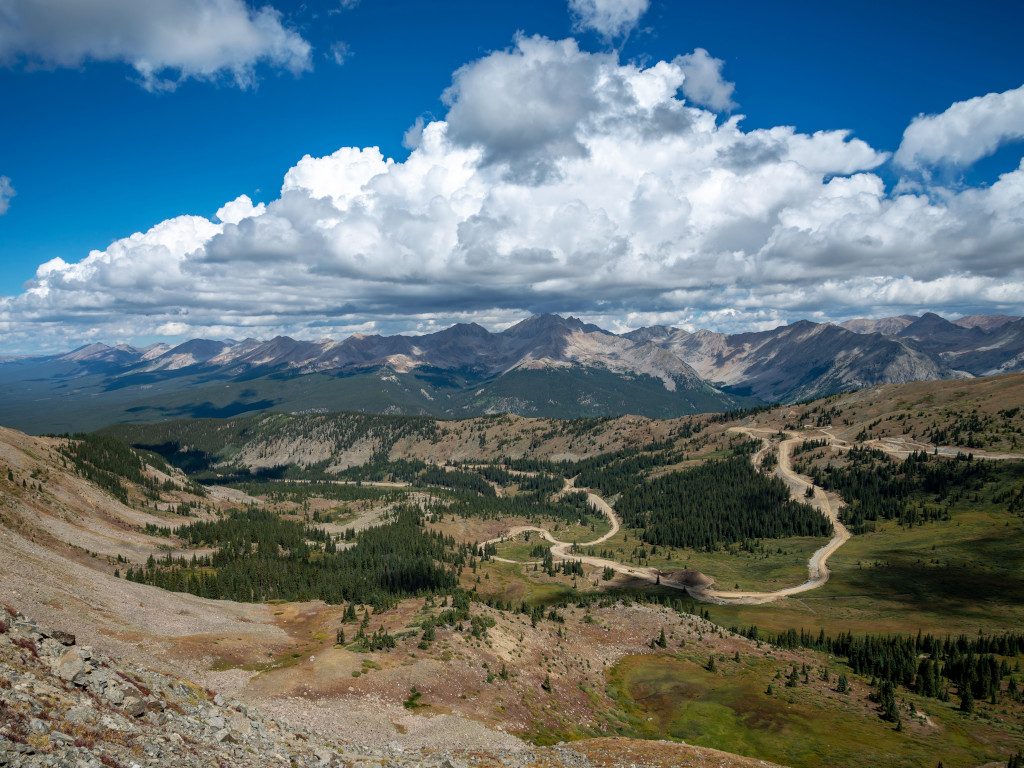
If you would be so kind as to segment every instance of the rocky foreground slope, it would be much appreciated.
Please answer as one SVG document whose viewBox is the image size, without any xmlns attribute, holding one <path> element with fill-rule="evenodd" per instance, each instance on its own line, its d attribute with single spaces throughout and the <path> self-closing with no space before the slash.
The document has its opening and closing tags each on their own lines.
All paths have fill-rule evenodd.
<svg viewBox="0 0 1024 768">
<path fill-rule="evenodd" d="M 378 750 L 332 744 L 321 737 L 262 714 L 256 709 L 225 698 L 193 683 L 109 657 L 77 644 L 74 634 L 47 630 L 8 606 L 0 612 L 0 766 L 51 766 L 65 768 L 168 766 L 196 767 L 203 766 L 416 766 L 450 768 L 465 766 L 572 766 L 576 767 L 630 765 L 677 766 L 770 766 L 763 762 L 676 744 L 603 739 L 580 742 L 579 748 L 565 746 L 468 752 L 418 751 L 414 753 L 396 747 Z"/>
<path fill-rule="evenodd" d="M 140 765 L 197 766 L 235 765 L 258 758 L 264 765 L 274 762 L 302 766 L 341 764 L 342 758 L 303 733 L 266 718 L 240 704 L 231 704 L 198 686 L 105 657 L 77 643 L 73 634 L 46 630 L 20 614 L 7 612 L 0 624 L 0 766 L 119 766 Z"/>
</svg>

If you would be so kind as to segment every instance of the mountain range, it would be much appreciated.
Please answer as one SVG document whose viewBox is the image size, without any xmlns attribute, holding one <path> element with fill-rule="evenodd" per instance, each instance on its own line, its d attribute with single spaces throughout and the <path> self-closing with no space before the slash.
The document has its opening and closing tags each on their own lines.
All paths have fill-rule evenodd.
<svg viewBox="0 0 1024 768">
<path fill-rule="evenodd" d="M 120 421 L 148 421 L 181 417 L 225 416 L 270 409 L 294 411 L 352 410 L 457 417 L 506 412 L 553 417 L 605 416 L 628 413 L 665 417 L 775 402 L 790 402 L 877 384 L 981 376 L 1024 370 L 1024 319 L 1006 316 L 974 316 L 951 322 L 931 312 L 923 315 L 849 320 L 839 325 L 801 321 L 766 331 L 729 334 L 652 325 L 619 335 L 575 318 L 550 314 L 534 316 L 496 333 L 470 322 L 425 335 L 353 335 L 343 340 L 302 341 L 283 336 L 266 341 L 193 339 L 177 345 L 158 344 L 143 348 L 95 343 L 58 355 L 0 360 L 0 423 L 34 431 L 76 431 Z"/>
</svg>

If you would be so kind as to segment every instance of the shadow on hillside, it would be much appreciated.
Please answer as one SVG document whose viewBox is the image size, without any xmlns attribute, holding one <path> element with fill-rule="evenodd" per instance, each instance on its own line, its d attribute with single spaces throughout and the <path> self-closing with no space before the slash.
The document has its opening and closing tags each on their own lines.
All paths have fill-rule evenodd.
<svg viewBox="0 0 1024 768">
<path fill-rule="evenodd" d="M 128 413 L 135 415 L 158 415 L 163 418 L 228 418 L 251 412 L 266 410 L 277 404 L 278 400 L 266 399 L 252 401 L 236 400 L 225 405 L 219 406 L 209 401 L 197 404 L 186 404 L 178 406 L 137 406 L 127 409 Z"/>
</svg>

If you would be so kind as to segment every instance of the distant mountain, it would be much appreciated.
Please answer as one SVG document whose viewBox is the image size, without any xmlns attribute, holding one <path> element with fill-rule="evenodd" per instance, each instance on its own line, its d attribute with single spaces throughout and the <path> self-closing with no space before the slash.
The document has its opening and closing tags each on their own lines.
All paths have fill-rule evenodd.
<svg viewBox="0 0 1024 768">
<path fill-rule="evenodd" d="M 726 335 L 706 330 L 692 332 L 666 326 L 645 327 L 619 335 L 575 318 L 549 314 L 530 317 L 496 334 L 476 324 L 460 324 L 423 336 L 354 335 L 342 340 L 299 340 L 284 336 L 266 340 L 190 340 L 175 346 L 161 344 L 139 349 L 94 343 L 61 355 L 0 361 L 0 423 L 38 432 L 88 429 L 119 421 L 146 421 L 183 417 L 228 416 L 263 410 L 312 411 L 343 410 L 455 417 L 507 412 L 546 417 L 606 416 L 630 413 L 661 418 L 768 402 L 789 402 L 885 383 L 976 376 L 1024 370 L 1024 320 L 974 318 L 953 323 L 931 312 L 920 316 L 854 320 L 838 325 L 801 321 L 767 331 Z"/>
<path fill-rule="evenodd" d="M 304 341 L 283 336 L 264 341 L 253 339 L 232 342 L 194 339 L 172 347 L 129 348 L 92 345 L 61 356 L 0 363 L 0 422 L 35 431 L 66 431 L 96 427 L 117 421 L 143 421 L 179 417 L 225 416 L 270 409 L 295 411 L 350 410 L 456 417 L 506 412 L 549 417 L 607 416 L 628 413 L 660 417 L 733 408 L 751 403 L 749 398 L 721 392 L 670 349 L 620 336 L 572 317 L 540 314 L 495 334 L 476 324 L 459 324 L 435 333 L 418 336 L 354 335 L 343 340 Z"/>
<path fill-rule="evenodd" d="M 572 318 L 544 315 L 531 317 L 499 333 L 492 333 L 477 324 L 460 324 L 432 334 L 413 336 L 354 335 L 339 343 L 329 339 L 313 342 L 281 336 L 265 342 L 249 339 L 231 345 L 199 339 L 186 342 L 146 361 L 140 372 L 169 371 L 205 365 L 236 375 L 254 371 L 306 373 L 346 371 L 351 372 L 387 367 L 399 374 L 425 368 L 468 371 L 483 377 L 503 375 L 517 369 L 538 370 L 578 366 L 601 368 L 626 376 L 649 376 L 661 381 L 666 389 L 673 392 L 678 386 L 707 389 L 700 377 L 684 361 L 655 345 L 635 342 Z"/>
<path fill-rule="evenodd" d="M 843 328 L 858 333 L 879 333 L 892 336 L 897 335 L 908 326 L 918 320 L 918 316 L 910 315 L 900 315 L 880 318 L 857 318 L 844 321 L 838 324 Z M 991 331 L 1022 318 L 1017 316 L 1005 315 L 971 315 L 952 321 L 952 324 L 968 329 L 979 328 L 984 331 Z"/>
<path fill-rule="evenodd" d="M 201 339 L 194 339 L 169 349 L 150 359 L 143 370 L 150 371 L 165 370 L 169 371 L 178 370 L 204 363 L 214 358 L 228 348 L 228 344 L 224 342 Z"/>
<path fill-rule="evenodd" d="M 967 322 L 951 322 L 932 312 L 919 317 L 906 315 L 896 317 L 848 320 L 838 326 L 801 321 L 765 332 L 725 335 L 707 331 L 688 332 L 659 326 L 639 329 L 626 335 L 637 340 L 644 339 L 671 350 L 691 365 L 701 377 L 732 393 L 752 396 L 769 401 L 791 401 L 884 383 L 991 375 L 1024 370 L 1024 320 L 1018 318 L 975 316 Z"/>
<path fill-rule="evenodd" d="M 941 352 L 940 357 L 949 367 L 965 371 L 976 376 L 990 375 L 1020 371 L 1024 370 L 1024 318 L 1012 322 L 1003 324 L 982 335 L 976 345 L 962 345 L 957 348 Z M 975 330 L 980 330 L 980 326 L 975 326 Z"/>
<path fill-rule="evenodd" d="M 130 346 L 124 345 L 111 346 L 101 343 L 93 343 L 76 349 L 59 356 L 59 360 L 68 362 L 83 363 L 109 363 L 115 365 L 128 365 L 138 360 L 140 356 L 139 352 Z"/>
<path fill-rule="evenodd" d="M 964 327 L 953 323 L 934 313 L 926 313 L 895 335 L 899 338 L 913 342 L 917 348 L 936 356 L 959 350 L 975 348 L 983 344 L 988 335 L 979 327 Z"/>
<path fill-rule="evenodd" d="M 883 335 L 895 335 L 915 321 L 917 316 L 907 315 L 873 319 L 869 318 L 858 318 L 847 320 L 838 325 L 852 332 L 864 334 L 879 333 Z"/>
<path fill-rule="evenodd" d="M 1007 315 L 972 315 L 963 317 L 953 322 L 957 325 L 967 328 L 980 328 L 986 331 L 993 331 L 1005 325 L 1021 319 L 1020 317 Z"/>
<path fill-rule="evenodd" d="M 942 368 L 923 351 L 879 333 L 859 334 L 835 325 L 800 321 L 771 331 L 726 335 L 705 331 L 693 333 L 678 330 L 668 334 L 641 329 L 628 335 L 633 338 L 660 338 L 656 343 L 671 350 L 688 363 L 704 378 L 733 392 L 771 402 L 797 400 L 884 383 L 945 378 Z"/>
</svg>

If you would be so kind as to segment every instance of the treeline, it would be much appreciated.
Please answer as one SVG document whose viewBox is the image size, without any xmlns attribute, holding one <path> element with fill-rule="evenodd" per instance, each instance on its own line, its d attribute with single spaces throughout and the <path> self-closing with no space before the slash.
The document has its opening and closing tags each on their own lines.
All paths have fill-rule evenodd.
<svg viewBox="0 0 1024 768">
<path fill-rule="evenodd" d="M 385 608 L 405 596 L 451 590 L 457 583 L 457 571 L 471 556 L 470 548 L 423 528 L 419 510 L 412 506 L 398 507 L 394 519 L 387 524 L 362 531 L 353 547 L 339 550 L 329 536 L 321 530 L 260 510 L 237 511 L 222 520 L 196 523 L 179 529 L 176 534 L 193 545 L 219 548 L 210 556 L 150 561 L 144 567 L 128 570 L 127 578 L 173 591 L 187 592 L 204 597 L 253 602 L 272 600 L 297 601 L 319 599 L 329 603 L 356 602 Z"/>
<path fill-rule="evenodd" d="M 744 407 L 709 415 L 708 419 L 708 423 L 726 423 L 742 419 L 762 413 L 768 412 L 779 406 L 768 404 L 758 406 Z"/>
<path fill-rule="evenodd" d="M 504 469 L 495 465 L 482 465 L 473 469 L 474 472 L 489 481 L 503 487 L 509 487 L 515 484 L 519 476 L 515 475 Z"/>
<path fill-rule="evenodd" d="M 745 456 L 735 456 L 727 459 L 711 461 L 694 468 L 670 474 L 626 488 L 615 505 L 626 526 L 643 529 L 642 539 L 651 544 L 693 548 L 708 551 L 731 543 L 760 538 L 775 538 L 791 536 L 829 536 L 832 531 L 830 522 L 813 507 L 792 500 L 783 480 L 758 473 Z"/>
<path fill-rule="evenodd" d="M 505 488 L 516 486 L 519 491 L 543 495 L 550 495 L 556 493 L 563 488 L 563 479 L 548 473 L 534 472 L 526 474 L 512 472 L 500 466 L 494 465 L 482 465 L 473 469 L 473 471 L 489 481 Z"/>
<path fill-rule="evenodd" d="M 378 453 L 366 464 L 347 468 L 340 473 L 339 477 L 350 480 L 368 482 L 405 482 L 417 487 L 433 486 L 466 491 L 492 497 L 496 495 L 494 488 L 479 473 L 458 469 L 449 469 L 430 464 L 417 459 L 406 459 L 388 460 L 386 455 Z"/>
<path fill-rule="evenodd" d="M 645 473 L 652 469 L 673 464 L 681 460 L 682 455 L 672 450 L 672 441 L 655 441 L 636 448 L 629 448 L 575 461 L 555 461 L 527 458 L 502 458 L 502 465 L 513 470 L 523 472 L 539 472 L 569 478 L 576 477 L 578 486 L 591 488 L 607 496 L 615 495 L 631 485 L 641 481 Z"/>
<path fill-rule="evenodd" d="M 298 482 L 286 480 L 274 481 L 247 481 L 230 483 L 232 487 L 252 496 L 260 496 L 272 501 L 287 501 L 302 503 L 312 498 L 319 498 L 338 501 L 376 500 L 398 498 L 402 495 L 401 491 L 367 486 L 316 480 Z"/>
<path fill-rule="evenodd" d="M 965 636 L 940 638 L 932 635 L 902 636 L 869 635 L 856 637 L 851 633 L 843 633 L 835 637 L 827 636 L 822 629 L 818 634 L 792 630 L 774 636 L 761 634 L 755 626 L 744 631 L 732 630 L 752 639 L 766 641 L 783 648 L 805 647 L 844 658 L 854 672 L 884 682 L 900 686 L 919 695 L 945 700 L 950 697 L 950 685 L 955 685 L 962 709 L 970 711 L 974 700 L 986 700 L 995 703 L 1002 693 L 1002 680 L 1010 678 L 1007 693 L 1019 699 L 1020 694 L 1007 659 L 1024 654 L 1024 634 L 1016 633 L 970 638 Z"/>
<path fill-rule="evenodd" d="M 786 428 L 792 430 L 800 429 L 803 425 L 810 422 L 819 428 L 831 426 L 835 420 L 842 416 L 842 410 L 838 407 L 834 405 L 829 405 L 827 402 L 804 411 L 798 415 L 796 419 L 786 423 Z"/>
<path fill-rule="evenodd" d="M 586 524 L 597 520 L 600 516 L 588 502 L 586 494 L 582 492 L 567 493 L 556 499 L 548 499 L 540 494 L 520 494 L 508 497 L 480 496 L 464 493 L 453 494 L 449 497 L 428 502 L 426 510 L 440 515 L 452 514 L 462 517 L 478 517 L 491 519 L 511 517 L 521 517 L 533 520 L 552 518 L 570 523 Z"/>
<path fill-rule="evenodd" d="M 488 497 L 495 497 L 496 493 L 492 485 L 478 473 L 452 469 L 447 469 L 433 465 L 428 465 L 417 474 L 412 481 L 414 485 L 427 485 L 469 491 Z"/>
<path fill-rule="evenodd" d="M 62 454 L 70 461 L 76 472 L 123 502 L 128 503 L 128 494 L 125 481 L 141 486 L 150 497 L 157 498 L 160 485 L 156 480 L 145 476 L 145 463 L 138 453 L 116 438 L 100 434 L 87 434 L 71 435 L 61 449 Z"/>
<path fill-rule="evenodd" d="M 992 463 L 974 460 L 966 454 L 949 459 L 932 456 L 924 452 L 915 452 L 898 463 L 876 449 L 854 448 L 846 453 L 847 464 L 842 466 L 830 463 L 824 467 L 801 463 L 796 469 L 810 476 L 815 484 L 838 493 L 846 503 L 840 514 L 843 521 L 855 534 L 870 530 L 870 523 L 879 520 L 897 520 L 903 525 L 912 525 L 930 520 L 948 518 L 948 508 L 957 497 L 981 490 L 985 483 L 999 471 Z M 923 504 L 918 497 L 922 495 L 930 496 L 935 505 Z"/>
<path fill-rule="evenodd" d="M 564 483 L 562 479 L 558 477 L 541 473 L 529 475 L 519 475 L 515 476 L 516 482 L 519 492 L 524 493 L 530 493 L 540 497 L 546 497 L 554 494 L 562 490 Z"/>
<path fill-rule="evenodd" d="M 980 448 L 997 444 L 1001 438 L 1015 449 L 1024 442 L 1024 419 L 1020 418 L 1023 412 L 1019 406 L 999 410 L 997 414 L 980 413 L 976 408 L 966 413 L 950 409 L 943 411 L 949 420 L 944 424 L 933 423 L 923 431 L 931 443 L 938 445 L 956 445 L 971 448 Z"/>
<path fill-rule="evenodd" d="M 645 448 L 650 453 L 638 453 L 628 450 L 575 462 L 571 469 L 577 477 L 576 483 L 581 487 L 592 488 L 607 496 L 623 493 L 642 485 L 650 470 L 675 464 L 686 458 L 682 453 L 671 450 L 672 442 L 648 444 Z M 736 456 L 746 456 L 756 451 L 760 446 L 760 440 L 744 440 L 731 446 L 731 453 Z"/>
<path fill-rule="evenodd" d="M 593 488 L 606 497 L 621 493 L 642 482 L 645 475 L 649 470 L 675 463 L 683 458 L 678 454 L 673 452 L 662 452 L 658 453 L 635 453 L 622 456 L 609 461 L 600 457 L 577 462 L 574 468 L 577 484 L 581 487 Z"/>
</svg>

